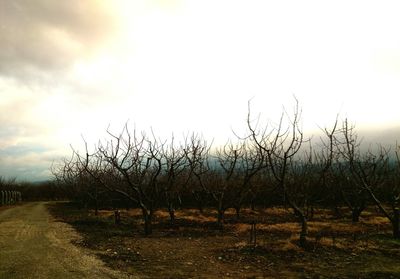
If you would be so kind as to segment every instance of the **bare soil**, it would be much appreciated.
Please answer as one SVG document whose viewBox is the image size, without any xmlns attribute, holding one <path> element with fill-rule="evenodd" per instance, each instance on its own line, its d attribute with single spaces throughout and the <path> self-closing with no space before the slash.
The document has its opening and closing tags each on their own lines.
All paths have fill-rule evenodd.
<svg viewBox="0 0 400 279">
<path fill-rule="evenodd" d="M 77 209 L 74 205 L 67 203 L 58 203 L 50 206 L 52 214 L 60 220 L 72 225 L 82 236 L 75 244 L 90 250 L 111 268 L 142 278 L 400 278 L 400 242 L 391 238 L 389 222 L 372 208 L 363 214 L 360 223 L 352 224 L 349 218 L 335 219 L 328 210 L 317 210 L 315 216 L 309 223 L 310 235 L 308 239 L 309 246 L 306 250 L 298 247 L 297 242 L 299 227 L 291 212 L 283 208 L 260 209 L 256 211 L 244 210 L 240 220 L 236 220 L 233 210 L 228 212 L 222 232 L 216 225 L 216 212 L 208 209 L 201 213 L 194 209 L 179 210 L 176 214 L 177 219 L 174 225 L 169 224 L 168 215 L 164 210 L 157 212 L 152 236 L 144 236 L 142 232 L 142 223 L 139 210 L 134 209 L 121 211 L 122 224 L 114 224 L 112 210 L 102 210 L 98 216 L 94 216 L 94 211 Z M 250 222 L 257 220 L 257 242 L 255 246 L 249 244 Z"/>
<path fill-rule="evenodd" d="M 71 226 L 63 222 L 56 222 L 53 217 L 49 214 L 46 203 L 29 203 L 0 209 L 0 278 L 5 278 L 9 279 L 18 278 L 115 278 L 135 278 L 119 271 L 115 271 L 108 267 L 89 250 L 81 246 L 76 246 L 71 242 L 80 242 L 82 238 Z"/>
</svg>

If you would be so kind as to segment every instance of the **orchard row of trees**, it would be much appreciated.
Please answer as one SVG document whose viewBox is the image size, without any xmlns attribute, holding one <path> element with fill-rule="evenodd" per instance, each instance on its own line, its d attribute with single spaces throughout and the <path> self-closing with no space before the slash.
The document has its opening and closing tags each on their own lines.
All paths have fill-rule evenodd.
<svg viewBox="0 0 400 279">
<path fill-rule="evenodd" d="M 171 223 L 175 223 L 175 210 L 183 206 L 197 206 L 201 212 L 204 206 L 214 207 L 218 213 L 218 225 L 222 228 L 224 221 L 224 213 L 229 208 L 234 208 L 239 219 L 241 209 L 245 206 L 259 206 L 284 205 L 292 209 L 301 227 L 299 242 L 301 246 L 305 246 L 308 232 L 307 222 L 312 216 L 314 206 L 330 208 L 339 214 L 339 207 L 346 206 L 352 211 L 352 220 L 356 223 L 368 204 L 374 203 L 393 226 L 393 237 L 400 238 L 399 222 L 400 156 L 398 147 L 390 149 L 380 145 L 363 148 L 354 126 L 346 120 L 336 120 L 331 127 L 322 128 L 322 136 L 318 139 L 305 138 L 301 125 L 301 113 L 297 101 L 292 113 L 284 111 L 276 125 L 271 123 L 261 124 L 259 119 L 253 119 L 249 105 L 246 132 L 243 136 L 235 135 L 235 140 L 228 141 L 224 146 L 215 148 L 200 135 L 193 133 L 179 142 L 173 137 L 168 140 L 159 139 L 153 132 L 148 134 L 134 130 L 130 131 L 126 124 L 118 135 L 108 130 L 109 141 L 99 142 L 90 152 L 86 141 L 84 154 L 73 149 L 72 156 L 53 166 L 52 170 L 58 182 L 70 191 L 70 195 L 94 206 L 96 213 L 100 205 L 114 200 L 114 206 L 119 207 L 126 204 L 140 208 L 144 222 L 144 231 L 146 235 L 151 234 L 153 215 L 156 209 L 164 208 L 168 210 Z"/>
<path fill-rule="evenodd" d="M 13 204 L 22 200 L 26 201 L 49 200 L 65 200 L 70 198 L 64 187 L 61 187 L 52 181 L 34 182 L 21 182 L 16 180 L 16 178 L 7 178 L 0 176 L 0 204 Z"/>
</svg>

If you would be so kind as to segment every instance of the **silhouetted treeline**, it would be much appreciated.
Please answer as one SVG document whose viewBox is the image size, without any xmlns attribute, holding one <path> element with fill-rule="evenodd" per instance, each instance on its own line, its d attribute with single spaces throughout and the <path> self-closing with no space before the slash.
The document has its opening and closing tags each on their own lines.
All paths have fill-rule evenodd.
<svg viewBox="0 0 400 279">
<path fill-rule="evenodd" d="M 3 177 L 0 177 L 0 192 L 18 192 L 20 196 L 19 201 L 39 201 L 62 200 L 69 200 L 75 198 L 71 194 L 68 188 L 62 187 L 53 181 L 33 182 L 18 182 L 15 178 L 11 178 L 7 179 Z"/>
<path fill-rule="evenodd" d="M 301 126 L 301 114 L 297 102 L 292 114 L 283 112 L 277 124 L 253 121 L 250 108 L 247 119 L 247 131 L 245 135 L 229 141 L 222 147 L 214 147 L 201 136 L 193 133 L 178 141 L 174 136 L 168 140 L 160 139 L 155 135 L 128 129 L 127 124 L 118 135 L 107 130 L 109 141 L 99 143 L 92 151 L 87 146 L 83 154 L 74 150 L 71 158 L 65 159 L 52 169 L 58 184 L 69 192 L 68 196 L 97 211 L 100 207 L 137 207 L 141 209 L 144 222 L 144 232 L 149 235 L 152 231 L 152 222 L 154 211 L 160 208 L 168 209 L 171 223 L 175 223 L 175 211 L 183 207 L 197 207 L 200 212 L 205 207 L 214 207 L 218 213 L 218 226 L 223 227 L 225 210 L 235 208 L 238 221 L 242 207 L 267 207 L 275 205 L 283 205 L 291 209 L 301 227 L 299 242 L 301 246 L 305 246 L 308 233 L 307 221 L 313 218 L 314 206 L 329 208 L 339 217 L 343 214 L 340 209 L 344 206 L 350 209 L 353 222 L 357 222 L 362 213 L 368 205 L 375 204 L 393 225 L 393 236 L 400 239 L 399 220 L 399 189 L 400 168 L 399 147 L 386 148 L 378 144 L 368 149 L 361 148 L 361 141 L 354 127 L 346 119 L 342 121 L 336 120 L 331 127 L 322 128 L 322 137 L 316 139 L 305 138 Z"/>
</svg>

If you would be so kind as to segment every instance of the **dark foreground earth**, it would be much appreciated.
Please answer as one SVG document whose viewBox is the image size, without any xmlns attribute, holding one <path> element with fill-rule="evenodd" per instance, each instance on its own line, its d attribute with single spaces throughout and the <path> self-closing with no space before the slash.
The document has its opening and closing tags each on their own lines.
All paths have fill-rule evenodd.
<svg viewBox="0 0 400 279">
<path fill-rule="evenodd" d="M 92 210 L 79 209 L 71 203 L 58 203 L 48 207 L 51 213 L 60 220 L 72 225 L 83 238 L 75 244 L 90 250 L 109 267 L 142 278 L 400 278 L 400 241 L 392 239 L 389 222 L 373 208 L 368 208 L 361 217 L 360 222 L 352 224 L 349 212 L 342 208 L 342 218 L 333 217 L 331 210 L 317 209 L 313 219 L 309 221 L 308 249 L 300 249 L 297 242 L 300 228 L 298 223 L 291 212 L 284 208 L 271 208 L 254 210 L 244 209 L 238 221 L 233 210 L 227 211 L 223 230 L 216 226 L 216 211 L 208 208 L 201 212 L 196 209 L 181 209 L 176 211 L 176 220 L 174 224 L 170 223 L 168 212 L 161 210 L 155 213 L 153 232 L 151 236 L 144 236 L 141 214 L 139 209 L 121 210 L 121 224 L 114 224 L 113 210 L 101 210 L 97 217 Z M 257 241 L 255 246 L 248 243 L 251 229 L 249 224 L 255 217 L 257 221 Z"/>
<path fill-rule="evenodd" d="M 0 209 L 0 278 L 183 278 L 400 278 L 400 241 L 391 239 L 389 222 L 372 208 L 364 213 L 359 223 L 353 224 L 344 211 L 344 218 L 337 219 L 330 215 L 329 210 L 318 210 L 309 224 L 308 249 L 301 249 L 297 244 L 299 226 L 292 214 L 283 208 L 258 209 L 255 213 L 244 209 L 239 221 L 233 212 L 227 212 L 223 231 L 215 225 L 216 212 L 208 208 L 202 213 L 194 209 L 184 209 L 176 212 L 176 222 L 172 225 L 169 221 L 167 211 L 157 211 L 152 236 L 143 236 L 140 211 L 133 209 L 121 211 L 121 224 L 115 224 L 112 210 L 101 210 L 97 217 L 92 210 L 80 209 L 70 203 L 50 203 L 36 202 Z M 256 245 L 249 244 L 250 225 L 248 219 L 258 215 L 263 217 L 258 219 Z"/>
</svg>

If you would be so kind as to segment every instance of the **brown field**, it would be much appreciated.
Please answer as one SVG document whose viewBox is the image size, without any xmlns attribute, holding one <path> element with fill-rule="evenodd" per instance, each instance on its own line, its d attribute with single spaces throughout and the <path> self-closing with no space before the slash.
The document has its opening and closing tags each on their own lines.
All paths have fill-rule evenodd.
<svg viewBox="0 0 400 279">
<path fill-rule="evenodd" d="M 94 216 L 93 211 L 80 210 L 68 203 L 60 203 L 50 206 L 50 210 L 57 219 L 71 224 L 84 238 L 76 244 L 93 250 L 108 266 L 142 278 L 400 278 L 400 242 L 391 238 L 390 223 L 372 207 L 364 212 L 359 223 L 353 225 L 350 218 L 335 219 L 329 210 L 316 210 L 315 216 L 309 223 L 309 247 L 304 250 L 297 245 L 298 232 L 300 228 L 292 213 L 284 208 L 261 209 L 254 212 L 246 209 L 242 211 L 241 219 L 237 221 L 233 210 L 227 212 L 223 231 L 216 226 L 216 212 L 210 209 L 205 210 L 201 215 L 198 210 L 192 209 L 177 210 L 176 215 L 176 224 L 171 227 L 166 211 L 157 211 L 152 235 L 145 237 L 143 233 L 140 210 L 121 210 L 122 224 L 114 225 L 113 212 L 109 210 L 101 210 L 99 216 Z M 251 220 L 257 220 L 257 246 L 249 244 Z"/>
</svg>

